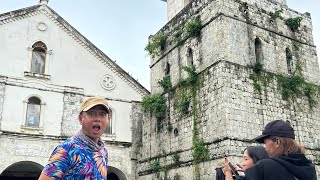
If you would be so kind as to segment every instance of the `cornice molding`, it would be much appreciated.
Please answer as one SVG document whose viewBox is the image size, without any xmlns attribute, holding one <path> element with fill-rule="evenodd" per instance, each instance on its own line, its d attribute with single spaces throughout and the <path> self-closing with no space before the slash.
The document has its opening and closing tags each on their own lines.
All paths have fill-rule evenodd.
<svg viewBox="0 0 320 180">
<path fill-rule="evenodd" d="M 8 85 L 21 87 L 34 89 L 38 89 L 44 91 L 56 92 L 63 93 L 71 93 L 83 95 L 84 94 L 84 90 L 83 88 L 67 86 L 62 86 L 48 83 L 44 80 L 34 79 L 24 79 L 15 77 L 11 77 L 1 76 L 0 74 L 0 84 L 4 84 Z"/>
</svg>

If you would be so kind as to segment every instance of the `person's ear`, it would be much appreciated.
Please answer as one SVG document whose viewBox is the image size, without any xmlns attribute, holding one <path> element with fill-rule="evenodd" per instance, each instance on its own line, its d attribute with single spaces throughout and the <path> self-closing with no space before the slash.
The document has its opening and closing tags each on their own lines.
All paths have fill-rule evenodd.
<svg viewBox="0 0 320 180">
<path fill-rule="evenodd" d="M 80 114 L 79 113 L 78 118 L 80 125 L 82 125 L 82 114 Z"/>
</svg>

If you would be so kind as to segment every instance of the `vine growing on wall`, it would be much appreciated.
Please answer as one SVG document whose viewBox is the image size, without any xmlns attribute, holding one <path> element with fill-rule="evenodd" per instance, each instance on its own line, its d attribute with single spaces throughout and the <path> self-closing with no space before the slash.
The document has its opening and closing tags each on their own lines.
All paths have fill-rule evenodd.
<svg viewBox="0 0 320 180">
<path fill-rule="evenodd" d="M 197 126 L 199 122 L 198 121 L 198 111 L 197 94 L 199 90 L 201 83 L 201 79 L 199 75 L 197 74 L 195 66 L 185 66 L 181 68 L 188 74 L 187 78 L 183 79 L 180 79 L 177 85 L 178 88 L 182 89 L 184 93 L 180 94 L 180 104 L 181 112 L 187 111 L 187 107 L 189 107 L 190 100 L 191 98 L 192 108 L 192 113 L 193 127 L 192 132 L 193 136 L 192 137 L 193 151 L 192 156 L 193 154 L 193 161 L 195 172 L 195 174 L 196 180 L 200 180 L 200 176 L 199 163 L 205 161 L 209 159 L 209 151 L 204 142 L 204 140 L 199 138 L 199 134 Z M 186 91 L 190 93 L 190 95 L 185 95 Z"/>
<path fill-rule="evenodd" d="M 200 35 L 202 26 L 201 27 L 201 22 L 200 17 L 196 17 L 195 19 L 190 21 L 185 24 L 185 30 L 188 37 L 196 37 Z"/>
<path fill-rule="evenodd" d="M 170 75 L 167 75 L 163 77 L 164 78 L 160 80 L 159 79 L 158 84 L 163 88 L 164 92 L 170 92 L 172 90 L 172 86 L 171 79 Z"/>
<path fill-rule="evenodd" d="M 290 31 L 296 32 L 300 26 L 300 22 L 302 21 L 302 17 L 296 17 L 294 18 L 290 18 L 285 21 L 285 24 L 292 30 Z"/>
<path fill-rule="evenodd" d="M 161 94 L 157 93 L 155 94 L 143 97 L 142 103 L 142 107 L 145 112 L 148 112 L 152 115 L 156 115 L 155 116 L 157 120 L 157 127 L 160 128 L 160 124 L 163 119 L 165 118 L 166 112 L 166 108 L 167 108 L 165 99 Z"/>
<path fill-rule="evenodd" d="M 268 73 L 262 73 L 263 65 L 259 61 L 255 63 L 253 67 L 252 66 L 253 72 L 249 78 L 253 80 L 253 85 L 255 90 L 261 94 L 262 89 L 261 82 L 265 89 L 265 95 L 267 92 L 267 87 L 270 81 L 275 77 L 277 81 L 278 87 L 282 96 L 282 99 L 288 101 L 295 101 L 295 99 L 303 96 L 307 97 L 308 102 L 311 109 L 317 104 L 316 98 L 320 95 L 320 87 L 314 84 L 306 82 L 304 77 L 302 75 L 302 71 L 301 64 L 298 58 L 296 61 L 296 66 L 295 70 L 291 76 L 285 76 L 280 74 Z M 294 41 L 293 47 L 297 50 L 300 47 Z"/>
<path fill-rule="evenodd" d="M 283 12 L 283 11 L 281 8 L 280 10 L 276 10 L 276 11 L 272 13 L 271 11 L 270 14 L 271 18 L 275 20 L 276 19 L 278 18 L 283 19 L 281 15 Z"/>
<path fill-rule="evenodd" d="M 165 44 L 167 39 L 167 35 L 166 35 L 162 32 L 160 32 L 160 33 L 152 38 L 151 42 L 149 42 L 145 48 L 145 49 L 152 58 L 153 58 L 157 55 L 159 55 L 160 50 L 164 50 Z"/>
<path fill-rule="evenodd" d="M 252 74 L 250 74 L 249 78 L 253 80 L 253 82 L 254 90 L 261 94 L 262 88 L 260 84 L 261 82 L 264 87 L 265 93 L 265 95 L 267 91 L 266 88 L 272 78 L 273 77 L 263 75 L 262 73 L 263 67 L 264 65 L 259 61 L 257 61 L 252 67 L 254 73 Z"/>
</svg>

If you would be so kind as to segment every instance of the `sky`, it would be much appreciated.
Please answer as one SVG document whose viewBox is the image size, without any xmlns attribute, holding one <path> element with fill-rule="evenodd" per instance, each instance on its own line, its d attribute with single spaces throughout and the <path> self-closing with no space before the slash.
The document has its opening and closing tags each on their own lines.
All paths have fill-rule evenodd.
<svg viewBox="0 0 320 180">
<path fill-rule="evenodd" d="M 149 57 L 144 49 L 148 42 L 148 37 L 154 34 L 164 26 L 167 22 L 167 4 L 161 0 L 49 0 L 48 5 L 63 18 L 110 58 L 113 60 L 146 88 L 150 90 L 150 71 L 149 66 L 150 62 Z M 320 56 L 320 0 L 287 0 L 289 8 L 297 11 L 301 13 L 307 12 L 311 13 L 313 25 L 313 34 L 318 56 Z M 39 0 L 0 0 L 0 13 L 3 13 L 38 4 Z"/>
</svg>

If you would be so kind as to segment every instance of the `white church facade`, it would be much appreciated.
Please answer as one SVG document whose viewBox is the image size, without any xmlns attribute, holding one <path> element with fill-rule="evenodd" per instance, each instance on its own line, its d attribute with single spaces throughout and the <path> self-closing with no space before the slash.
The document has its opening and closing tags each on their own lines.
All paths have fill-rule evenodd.
<svg viewBox="0 0 320 180">
<path fill-rule="evenodd" d="M 113 110 L 113 117 L 108 130 L 102 138 L 106 143 L 109 153 L 109 164 L 108 179 L 134 179 L 135 173 L 135 161 L 132 154 L 132 142 L 135 136 L 135 127 L 142 115 L 139 104 L 142 98 L 150 93 L 146 89 L 94 45 L 47 5 L 49 1 L 41 1 L 37 5 L 5 13 L 0 14 L 0 158 L 0 179 L 20 178 L 25 179 L 36 179 L 49 157 L 54 147 L 69 137 L 80 128 L 77 118 L 80 104 L 84 98 L 97 95 L 107 99 Z"/>
</svg>

